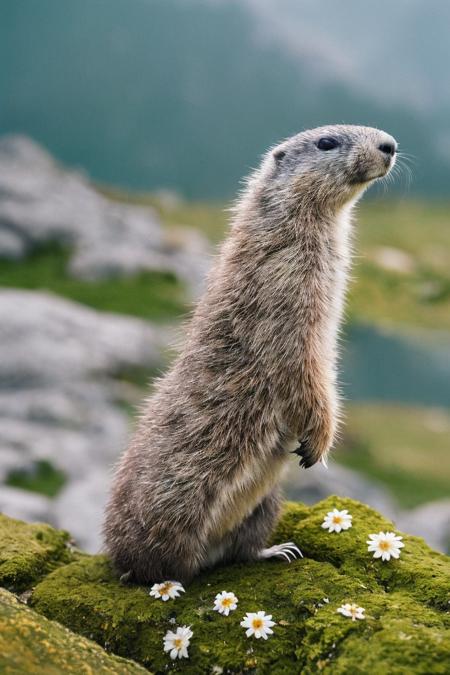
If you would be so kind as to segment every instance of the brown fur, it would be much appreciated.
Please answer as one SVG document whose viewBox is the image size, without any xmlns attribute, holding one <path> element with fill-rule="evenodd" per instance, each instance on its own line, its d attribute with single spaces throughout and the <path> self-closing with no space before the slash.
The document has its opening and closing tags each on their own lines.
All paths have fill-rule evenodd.
<svg viewBox="0 0 450 675">
<path fill-rule="evenodd" d="M 279 503 L 276 487 L 289 452 L 300 442 L 305 467 L 326 457 L 335 436 L 338 412 L 335 377 L 336 341 L 349 259 L 348 231 L 350 207 L 371 181 L 387 172 L 392 164 L 377 147 L 391 138 L 380 131 L 364 127 L 336 126 L 308 131 L 286 140 L 274 150 L 287 153 L 280 159 L 270 150 L 258 171 L 253 174 L 235 208 L 231 232 L 210 275 L 207 289 L 188 327 L 185 346 L 148 401 L 133 440 L 118 467 L 105 519 L 105 544 L 119 571 L 132 572 L 134 580 L 144 583 L 172 579 L 187 582 L 202 569 L 220 561 L 258 559 L 277 518 Z M 339 148 L 326 152 L 318 150 L 315 142 L 324 135 L 339 138 Z"/>
</svg>

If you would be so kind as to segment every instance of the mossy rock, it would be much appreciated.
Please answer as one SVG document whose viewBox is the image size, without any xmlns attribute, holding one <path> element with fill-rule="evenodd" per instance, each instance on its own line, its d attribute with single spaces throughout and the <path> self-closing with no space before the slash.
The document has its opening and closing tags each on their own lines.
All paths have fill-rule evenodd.
<svg viewBox="0 0 450 675">
<path fill-rule="evenodd" d="M 108 654 L 94 642 L 75 634 L 57 623 L 49 620 L 21 604 L 16 597 L 7 591 L 0 589 L 0 672 L 6 675 L 13 675 L 33 673 L 33 675 L 58 675 L 65 673 L 92 675 L 131 675 L 148 672 L 146 670 L 130 661 Z"/>
<path fill-rule="evenodd" d="M 134 659 L 154 672 L 179 671 L 190 673 L 268 673 L 272 674 L 353 673 L 448 673 L 450 661 L 450 562 L 448 558 L 431 550 L 418 538 L 405 536 L 400 560 L 376 561 L 367 550 L 366 540 L 369 534 L 395 528 L 372 509 L 351 500 L 332 497 L 310 508 L 297 504 L 287 504 L 273 541 L 296 541 L 306 557 L 290 564 L 278 560 L 219 568 L 199 577 L 180 598 L 166 602 L 149 597 L 148 588 L 122 585 L 117 579 L 107 558 L 102 556 L 87 556 L 55 570 L 36 586 L 31 601 L 36 610 L 81 634 L 92 638 L 111 652 Z M 162 648 L 165 631 L 184 624 L 191 626 L 194 633 L 189 650 L 189 660 L 172 662 Z M 245 613 L 264 609 L 276 622 L 273 635 L 266 641 L 246 637 L 240 621 Z M 353 528 L 344 532 L 330 534 L 321 528 L 324 515 L 334 507 L 347 508 L 353 516 Z M 212 611 L 214 595 L 223 590 L 233 591 L 239 598 L 238 609 L 227 618 Z M 355 622 L 338 614 L 337 608 L 344 602 L 355 602 L 366 609 L 366 619 Z"/>
<path fill-rule="evenodd" d="M 0 586 L 15 591 L 22 591 L 31 587 L 35 582 L 60 565 L 70 562 L 73 558 L 69 545 L 69 533 L 62 531 L 58 531 L 45 524 L 27 524 L 0 514 Z"/>
</svg>

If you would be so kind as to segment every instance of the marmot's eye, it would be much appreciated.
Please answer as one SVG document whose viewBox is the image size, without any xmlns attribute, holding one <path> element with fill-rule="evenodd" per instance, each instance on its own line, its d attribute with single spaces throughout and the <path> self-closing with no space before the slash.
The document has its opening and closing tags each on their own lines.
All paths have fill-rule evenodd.
<svg viewBox="0 0 450 675">
<path fill-rule="evenodd" d="M 318 149 L 325 151 L 331 150 L 339 146 L 339 142 L 335 138 L 331 137 L 322 137 L 316 144 Z"/>
<path fill-rule="evenodd" d="M 278 162 L 284 158 L 286 154 L 286 152 L 282 150 L 279 150 L 273 153 L 273 155 L 274 159 Z"/>
</svg>

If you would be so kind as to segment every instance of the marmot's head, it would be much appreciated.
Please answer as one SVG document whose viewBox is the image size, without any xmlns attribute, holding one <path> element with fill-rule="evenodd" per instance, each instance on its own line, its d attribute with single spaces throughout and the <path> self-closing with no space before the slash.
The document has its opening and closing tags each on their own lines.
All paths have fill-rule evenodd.
<svg viewBox="0 0 450 675">
<path fill-rule="evenodd" d="M 272 149 L 266 154 L 261 167 L 249 182 L 249 186 L 255 185 L 265 207 L 280 207 L 284 209 L 296 208 L 301 204 L 319 210 L 332 211 L 357 198 L 371 182 L 386 175 L 394 165 L 397 144 L 394 138 L 386 133 L 374 128 L 350 125 L 332 125 L 305 131 L 287 139 Z"/>
</svg>

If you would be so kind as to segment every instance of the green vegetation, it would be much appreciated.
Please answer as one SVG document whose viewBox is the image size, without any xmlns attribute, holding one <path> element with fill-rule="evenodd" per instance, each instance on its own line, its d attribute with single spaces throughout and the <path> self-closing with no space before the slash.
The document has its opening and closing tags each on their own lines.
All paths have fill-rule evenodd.
<svg viewBox="0 0 450 675">
<path fill-rule="evenodd" d="M 221 567 L 201 575 L 178 600 L 164 603 L 149 597 L 148 588 L 120 584 L 105 556 L 84 556 L 57 569 L 38 583 L 29 601 L 34 610 L 84 636 L 88 636 L 114 653 L 136 660 L 154 672 L 164 672 L 171 662 L 162 649 L 162 636 L 176 625 L 191 625 L 194 635 L 189 649 L 190 659 L 173 665 L 174 670 L 192 673 L 228 672 L 233 673 L 253 672 L 289 675 L 293 672 L 339 674 L 347 672 L 444 673 L 450 656 L 450 616 L 448 612 L 448 591 L 450 583 L 450 568 L 446 557 L 430 550 L 422 540 L 407 535 L 400 559 L 382 563 L 367 552 L 366 539 L 370 533 L 394 529 L 392 524 L 370 508 L 351 500 L 332 497 L 312 507 L 289 503 L 273 537 L 274 542 L 292 540 L 300 544 L 305 558 L 288 564 L 279 560 Z M 269 641 L 247 639 L 239 623 L 244 613 L 261 609 L 273 615 L 276 625 Z M 330 534 L 321 528 L 324 515 L 334 507 L 348 509 L 353 516 L 353 528 L 340 534 Z M 213 598 L 224 589 L 234 591 L 239 599 L 238 610 L 226 618 L 212 611 Z M 343 602 L 355 602 L 366 609 L 366 619 L 355 623 L 337 614 L 336 610 Z"/>
<path fill-rule="evenodd" d="M 16 487 L 43 494 L 50 497 L 55 497 L 64 485 L 66 480 L 64 473 L 56 468 L 49 462 L 45 460 L 39 460 L 29 467 L 21 469 L 17 469 L 10 472 L 5 482 L 9 486 Z"/>
<path fill-rule="evenodd" d="M 448 441 L 450 432 L 450 413 L 445 410 L 410 407 L 401 405 L 363 404 L 352 403 L 348 408 L 343 441 L 336 451 L 336 457 L 341 463 L 385 484 L 391 491 L 394 498 L 404 507 L 413 507 L 424 502 L 449 496 L 450 474 L 450 458 Z"/>
<path fill-rule="evenodd" d="M 365 202 L 359 211 L 356 235 L 356 252 L 355 281 L 351 286 L 349 300 L 349 320 L 386 324 L 450 330 L 450 229 L 448 204 L 420 202 L 394 202 Z M 393 248 L 406 255 L 409 263 L 407 269 L 400 271 L 388 270 L 377 261 L 377 254 L 382 246 Z"/>
<path fill-rule="evenodd" d="M 94 642 L 76 635 L 60 625 L 47 619 L 28 608 L 13 595 L 0 588 L 0 620 L 1 624 L 0 641 L 0 671 L 5 675 L 16 675 L 20 673 L 33 673 L 33 675 L 83 674 L 116 675 L 131 675 L 148 672 L 133 662 L 109 655 Z"/>
<path fill-rule="evenodd" d="M 358 210 L 355 237 L 355 256 L 354 280 L 350 287 L 347 317 L 351 321 L 361 321 L 403 327 L 417 327 L 450 330 L 450 237 L 449 208 L 446 203 L 403 201 L 370 200 L 362 203 Z M 114 199 L 155 207 L 166 226 L 186 225 L 199 229 L 214 243 L 221 241 L 227 231 L 228 215 L 225 205 L 196 202 L 176 202 L 172 204 L 154 195 L 134 194 L 103 188 L 102 192 Z M 403 271 L 389 269 L 379 263 L 377 256 L 379 250 L 386 247 L 393 248 L 406 255 L 410 262 L 410 267 Z"/>
<path fill-rule="evenodd" d="M 68 547 L 69 537 L 68 532 L 58 531 L 45 524 L 27 524 L 0 514 L 0 586 L 16 592 L 23 591 L 30 588 L 38 580 L 60 565 L 69 562 L 74 559 Z"/>
<path fill-rule="evenodd" d="M 94 282 L 81 280 L 69 276 L 67 269 L 69 252 L 54 245 L 48 245 L 34 252 L 24 261 L 19 263 L 8 260 L 0 260 L 0 286 L 44 290 L 52 292 L 102 311 L 130 314 L 146 319 L 161 321 L 180 316 L 186 310 L 184 289 L 171 273 L 153 272 L 143 272 L 130 277 L 108 279 Z"/>
<path fill-rule="evenodd" d="M 447 205 L 421 202 L 401 202 L 371 201 L 363 203 L 358 212 L 356 234 L 354 280 L 350 287 L 347 316 L 349 321 L 383 324 L 401 328 L 409 327 L 450 330 L 450 230 Z M 185 293 L 181 283 L 170 273 L 143 272 L 128 278 L 111 279 L 93 282 L 74 279 L 68 275 L 66 268 L 69 252 L 53 245 L 35 252 L 22 262 L 0 261 L 0 286 L 48 290 L 103 311 L 117 312 L 160 321 L 173 319 L 184 314 L 187 309 Z M 214 243 L 220 242 L 226 233 L 228 214 L 223 205 L 169 200 L 153 195 L 127 193 L 102 187 L 103 194 L 117 200 L 153 206 L 166 226 L 189 226 L 199 229 Z M 395 249 L 406 255 L 410 265 L 404 271 L 389 269 L 378 261 L 380 250 L 387 247 Z"/>
</svg>

